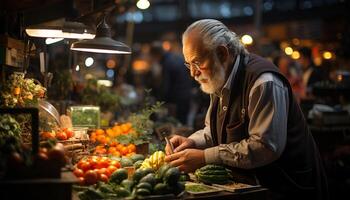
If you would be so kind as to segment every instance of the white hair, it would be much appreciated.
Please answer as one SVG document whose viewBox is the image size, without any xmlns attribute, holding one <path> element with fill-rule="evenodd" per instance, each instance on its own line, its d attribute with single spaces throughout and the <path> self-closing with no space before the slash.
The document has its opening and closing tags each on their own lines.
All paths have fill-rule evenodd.
<svg viewBox="0 0 350 200">
<path fill-rule="evenodd" d="M 237 55 L 242 53 L 247 54 L 248 52 L 240 41 L 236 33 L 229 30 L 227 26 L 226 26 L 221 22 L 217 20 L 213 19 L 203 19 L 197 21 L 193 23 L 187 28 L 183 34 L 183 40 L 191 31 L 196 30 L 200 34 L 202 42 L 208 50 L 212 51 L 216 49 L 220 45 L 226 45 L 229 50 L 233 55 Z"/>
</svg>

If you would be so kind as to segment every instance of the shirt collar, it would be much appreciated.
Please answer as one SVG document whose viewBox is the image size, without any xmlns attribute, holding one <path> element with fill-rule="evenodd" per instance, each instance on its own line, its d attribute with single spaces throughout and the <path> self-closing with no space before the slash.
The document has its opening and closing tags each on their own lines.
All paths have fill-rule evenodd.
<svg viewBox="0 0 350 200">
<path fill-rule="evenodd" d="M 229 90 L 232 82 L 234 79 L 237 72 L 238 67 L 240 62 L 240 55 L 237 55 L 233 68 L 226 82 L 220 92 L 215 92 L 215 96 L 216 95 L 221 98 L 222 98 L 224 90 Z"/>
</svg>

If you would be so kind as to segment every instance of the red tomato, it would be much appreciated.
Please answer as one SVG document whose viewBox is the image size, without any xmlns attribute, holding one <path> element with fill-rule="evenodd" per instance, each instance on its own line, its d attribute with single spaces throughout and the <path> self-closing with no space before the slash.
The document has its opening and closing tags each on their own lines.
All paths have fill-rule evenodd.
<svg viewBox="0 0 350 200">
<path fill-rule="evenodd" d="M 98 179 L 98 177 L 97 173 L 93 170 L 89 170 L 85 173 L 84 177 L 85 181 L 86 184 L 91 185 L 97 183 Z"/>
<path fill-rule="evenodd" d="M 65 132 L 61 131 L 57 133 L 56 134 L 56 138 L 60 140 L 67 140 L 67 134 Z"/>
<path fill-rule="evenodd" d="M 42 148 L 39 148 L 39 153 L 42 153 L 47 154 L 48 153 L 48 149 L 44 147 L 40 147 Z"/>
<path fill-rule="evenodd" d="M 41 160 L 39 161 L 43 160 L 41 161 L 47 161 L 49 159 L 47 154 L 43 153 L 44 152 L 40 152 L 35 156 L 36 160 Z"/>
<path fill-rule="evenodd" d="M 109 179 L 107 175 L 103 174 L 101 174 L 99 178 L 100 181 L 107 183 Z"/>
<path fill-rule="evenodd" d="M 46 168 L 49 163 L 49 159 L 47 155 L 47 154 L 40 152 L 33 157 L 34 166 L 39 167 L 37 168 L 42 169 Z"/>
<path fill-rule="evenodd" d="M 104 174 L 108 176 L 109 176 L 109 170 L 108 172 L 107 168 L 101 168 L 101 170 L 100 168 L 98 172 L 99 174 L 100 177 L 103 173 Z"/>
<path fill-rule="evenodd" d="M 82 166 L 85 161 L 84 160 L 80 160 L 77 164 L 76 167 L 80 169 L 82 169 Z"/>
<path fill-rule="evenodd" d="M 115 166 L 117 169 L 121 167 L 121 165 L 119 161 L 113 160 L 111 162 L 110 160 L 110 164 L 109 162 L 110 166 Z"/>
<path fill-rule="evenodd" d="M 78 177 L 79 181 L 80 186 L 81 185 L 85 185 L 85 181 L 84 177 Z"/>
<path fill-rule="evenodd" d="M 57 135 L 53 132 L 49 132 L 45 131 L 47 132 L 43 132 L 40 134 L 40 138 L 44 139 L 45 140 L 50 139 L 54 139 L 56 136 Z"/>
<path fill-rule="evenodd" d="M 90 165 L 91 169 L 95 169 L 99 167 L 98 166 L 99 163 L 97 159 L 91 159 L 90 161 Z"/>
<path fill-rule="evenodd" d="M 68 139 L 72 137 L 74 134 L 74 132 L 68 129 L 66 129 L 65 132 L 67 136 Z"/>
<path fill-rule="evenodd" d="M 117 167 L 113 166 L 115 165 L 110 165 L 107 169 L 109 173 L 109 176 L 115 171 L 117 170 Z"/>
<path fill-rule="evenodd" d="M 59 146 L 56 145 L 55 147 L 49 150 L 48 155 L 49 159 L 51 162 L 55 162 L 58 166 L 63 167 L 66 163 L 66 159 L 64 150 Z"/>
<path fill-rule="evenodd" d="M 95 171 L 99 180 L 100 175 L 99 170 L 99 169 L 93 169 L 94 173 Z"/>
<path fill-rule="evenodd" d="M 78 164 L 78 168 L 83 170 L 84 172 L 91 169 L 90 163 L 87 161 L 80 161 Z"/>
<path fill-rule="evenodd" d="M 75 174 L 75 176 L 79 177 L 83 177 L 84 175 L 84 171 L 82 169 L 76 168 L 73 173 Z"/>
<path fill-rule="evenodd" d="M 22 157 L 19 153 L 15 152 L 12 152 L 8 158 L 7 163 L 8 167 L 11 169 L 17 169 L 23 166 L 24 162 L 23 158 Z"/>
</svg>

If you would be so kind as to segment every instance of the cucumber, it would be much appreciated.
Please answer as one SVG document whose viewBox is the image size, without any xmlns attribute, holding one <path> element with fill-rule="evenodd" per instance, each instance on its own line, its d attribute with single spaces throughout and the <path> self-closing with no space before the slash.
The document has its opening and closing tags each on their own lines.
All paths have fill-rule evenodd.
<svg viewBox="0 0 350 200">
<path fill-rule="evenodd" d="M 126 197 L 130 196 L 130 192 L 126 189 L 122 187 L 118 187 L 115 191 L 115 192 L 118 196 L 119 197 Z"/>
<path fill-rule="evenodd" d="M 176 185 L 176 184 L 178 181 L 180 177 L 180 173 L 181 174 L 178 168 L 177 167 L 173 167 L 169 169 L 165 172 L 165 173 L 163 177 L 163 181 L 168 184 L 171 185 Z"/>
<path fill-rule="evenodd" d="M 154 173 L 150 173 L 148 174 L 142 178 L 139 182 L 141 183 L 146 182 L 152 185 L 152 187 L 156 184 L 156 180 L 155 175 Z"/>
<path fill-rule="evenodd" d="M 138 189 L 142 188 L 146 189 L 150 191 L 152 191 L 152 185 L 151 184 L 146 182 L 141 182 L 143 183 L 139 183 L 136 187 L 136 189 Z"/>
<path fill-rule="evenodd" d="M 112 174 L 110 178 L 109 182 L 113 183 L 120 184 L 123 180 L 128 178 L 128 173 L 126 169 L 122 168 L 121 168 L 119 169 L 118 169 L 114 172 Z"/>
<path fill-rule="evenodd" d="M 151 194 L 152 193 L 148 190 L 144 188 L 141 188 L 136 190 L 136 195 L 142 196 L 146 196 Z"/>
<path fill-rule="evenodd" d="M 167 194 L 169 193 L 168 188 L 168 186 L 164 183 L 159 183 L 157 184 L 156 184 L 153 190 L 153 193 L 157 195 L 162 195 Z"/>
</svg>

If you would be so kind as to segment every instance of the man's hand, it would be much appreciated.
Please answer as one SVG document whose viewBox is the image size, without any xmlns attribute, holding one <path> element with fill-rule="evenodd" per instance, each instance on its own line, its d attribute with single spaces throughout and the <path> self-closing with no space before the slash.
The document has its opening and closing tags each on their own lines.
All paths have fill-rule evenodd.
<svg viewBox="0 0 350 200">
<path fill-rule="evenodd" d="M 189 139 L 185 137 L 177 135 L 176 135 L 170 139 L 170 142 L 173 144 L 174 148 L 174 153 L 179 152 L 187 148 L 195 148 L 195 142 L 191 139 Z M 165 148 L 166 155 L 170 155 L 171 153 L 171 147 L 167 144 Z"/>
<path fill-rule="evenodd" d="M 193 172 L 197 169 L 205 165 L 205 163 L 204 150 L 192 149 L 185 149 L 185 150 L 169 155 L 165 157 L 165 161 L 169 163 L 174 167 L 178 167 L 180 171 L 182 171 L 186 173 Z"/>
</svg>

